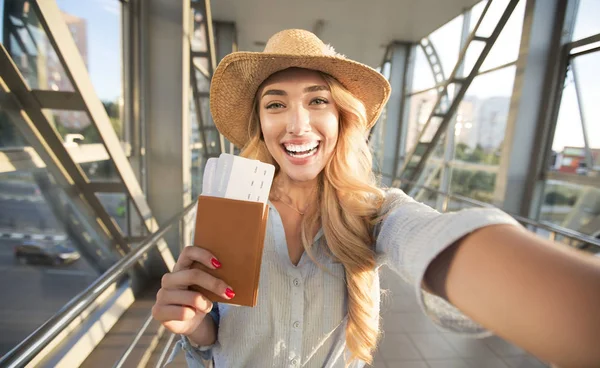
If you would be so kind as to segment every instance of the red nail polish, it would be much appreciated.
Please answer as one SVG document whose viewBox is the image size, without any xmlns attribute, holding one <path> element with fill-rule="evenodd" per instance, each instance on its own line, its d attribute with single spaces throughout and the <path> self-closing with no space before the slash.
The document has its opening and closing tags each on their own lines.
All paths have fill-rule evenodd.
<svg viewBox="0 0 600 368">
<path fill-rule="evenodd" d="M 228 298 L 231 299 L 235 296 L 235 294 L 233 290 L 229 288 L 226 288 L 226 289 L 225 293 Z"/>
<path fill-rule="evenodd" d="M 221 263 L 215 258 L 213 257 L 211 260 L 211 264 L 216 268 L 220 268 L 221 267 Z"/>
</svg>

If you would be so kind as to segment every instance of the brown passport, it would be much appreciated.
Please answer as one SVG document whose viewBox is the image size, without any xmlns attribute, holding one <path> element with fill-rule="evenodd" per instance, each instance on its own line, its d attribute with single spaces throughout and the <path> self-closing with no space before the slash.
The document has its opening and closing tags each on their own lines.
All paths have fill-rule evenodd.
<svg viewBox="0 0 600 368">
<path fill-rule="evenodd" d="M 196 262 L 191 266 L 200 269 L 226 282 L 235 291 L 235 297 L 230 301 L 198 286 L 192 286 L 191 289 L 202 292 L 210 301 L 254 307 L 257 303 L 258 288 L 264 241 L 269 209 L 266 203 L 255 202 L 208 196 L 200 196 L 198 200 L 194 240 L 194 245 L 209 250 L 223 265 L 218 269 L 214 270 Z"/>
</svg>

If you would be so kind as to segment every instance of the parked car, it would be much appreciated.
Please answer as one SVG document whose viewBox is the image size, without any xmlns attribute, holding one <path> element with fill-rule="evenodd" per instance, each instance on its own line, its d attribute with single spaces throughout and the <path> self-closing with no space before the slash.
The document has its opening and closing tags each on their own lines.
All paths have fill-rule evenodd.
<svg viewBox="0 0 600 368">
<path fill-rule="evenodd" d="M 57 244 L 33 240 L 29 241 L 25 241 L 21 244 L 14 247 L 14 253 L 16 260 L 22 263 L 54 265 L 60 265 L 72 263 L 80 258 L 79 252 L 67 244 Z"/>
</svg>

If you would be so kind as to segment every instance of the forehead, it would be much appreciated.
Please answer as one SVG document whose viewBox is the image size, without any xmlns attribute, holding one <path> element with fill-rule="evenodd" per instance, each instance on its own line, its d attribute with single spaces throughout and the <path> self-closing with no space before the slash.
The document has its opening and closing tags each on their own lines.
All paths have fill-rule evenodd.
<svg viewBox="0 0 600 368">
<path fill-rule="evenodd" d="M 276 84 L 280 86 L 287 84 L 314 84 L 316 85 L 327 84 L 318 72 L 313 70 L 297 68 L 290 68 L 273 74 L 263 82 L 261 90 L 265 88 Z"/>
</svg>

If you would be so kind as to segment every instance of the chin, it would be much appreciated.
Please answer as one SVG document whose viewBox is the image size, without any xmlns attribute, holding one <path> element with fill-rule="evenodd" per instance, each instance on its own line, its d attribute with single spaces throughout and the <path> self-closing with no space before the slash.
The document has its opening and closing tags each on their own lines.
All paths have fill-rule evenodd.
<svg viewBox="0 0 600 368">
<path fill-rule="evenodd" d="M 308 182 L 313 180 L 317 178 L 324 168 L 311 170 L 312 169 L 305 170 L 301 170 L 294 168 L 290 170 L 285 167 L 281 167 L 281 173 L 285 174 L 288 177 L 292 180 L 296 182 Z"/>
</svg>

